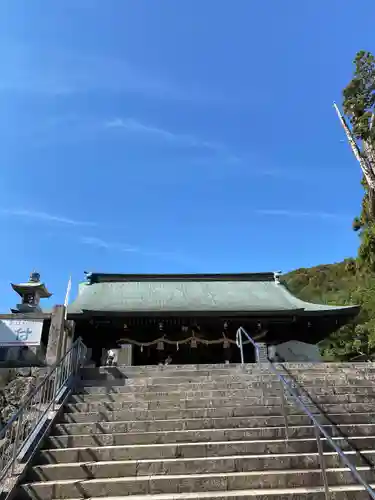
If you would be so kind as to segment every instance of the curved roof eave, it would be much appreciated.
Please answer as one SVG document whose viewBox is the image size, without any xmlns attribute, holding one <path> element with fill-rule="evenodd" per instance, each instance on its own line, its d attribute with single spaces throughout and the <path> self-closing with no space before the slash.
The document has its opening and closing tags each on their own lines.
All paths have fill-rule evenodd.
<svg viewBox="0 0 375 500">
<path fill-rule="evenodd" d="M 280 291 L 286 296 L 288 300 L 292 302 L 297 306 L 298 306 L 306 312 L 304 313 L 316 313 L 323 312 L 327 313 L 334 312 L 341 312 L 349 314 L 352 313 L 358 314 L 360 310 L 360 305 L 348 305 L 340 306 L 324 304 L 319 304 L 308 302 L 298 298 L 289 291 L 288 287 L 284 284 L 280 283 Z"/>
<path fill-rule="evenodd" d="M 82 284 L 78 296 L 68 308 L 68 314 L 100 313 L 132 315 L 139 314 L 163 314 L 167 312 L 171 314 L 201 314 L 251 315 L 258 314 L 267 315 L 271 314 L 290 315 L 356 315 L 359 311 L 359 306 L 354 305 L 346 306 L 333 306 L 306 302 L 296 297 L 281 283 L 269 280 L 254 280 L 248 279 L 232 281 L 199 279 L 182 281 L 174 280 L 150 280 L 146 278 L 138 281 L 111 281 Z"/>
</svg>

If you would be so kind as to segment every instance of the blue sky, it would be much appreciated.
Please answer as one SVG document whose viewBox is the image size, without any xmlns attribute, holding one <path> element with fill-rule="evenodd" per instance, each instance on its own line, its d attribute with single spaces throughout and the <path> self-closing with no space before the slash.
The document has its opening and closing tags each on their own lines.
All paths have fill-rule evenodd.
<svg viewBox="0 0 375 500">
<path fill-rule="evenodd" d="M 355 254 L 359 239 L 351 230 L 351 220 L 359 211 L 361 198 L 360 173 L 332 108 L 332 100 L 341 101 L 341 89 L 350 80 L 354 55 L 360 49 L 374 51 L 373 20 L 375 16 L 374 0 L 362 0 L 360 9 L 338 0 L 307 2 L 288 1 L 140 0 L 3 0 L 0 4 L 0 49 L 1 53 L 0 106 L 1 161 L 0 204 L 1 241 L 0 308 L 4 312 L 17 301 L 8 283 L 25 280 L 32 269 L 38 270 L 54 294 L 53 303 L 62 302 L 69 274 L 73 276 L 73 296 L 85 270 L 108 272 L 228 272 L 283 270 L 337 261 Z"/>
</svg>

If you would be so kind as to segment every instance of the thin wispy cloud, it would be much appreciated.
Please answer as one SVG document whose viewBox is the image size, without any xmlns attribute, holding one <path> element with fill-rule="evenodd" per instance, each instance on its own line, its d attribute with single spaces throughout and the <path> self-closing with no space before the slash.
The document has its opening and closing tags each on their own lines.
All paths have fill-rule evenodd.
<svg viewBox="0 0 375 500">
<path fill-rule="evenodd" d="M 149 257 L 161 258 L 162 260 L 173 261 L 184 264 L 191 264 L 196 263 L 190 257 L 173 252 L 156 251 L 138 247 L 123 243 L 106 241 L 100 238 L 92 237 L 83 237 L 79 240 L 83 244 L 101 249 L 123 253 L 133 253 Z"/>
<path fill-rule="evenodd" d="M 65 217 L 48 213 L 29 210 L 17 209 L 0 209 L 0 214 L 4 216 L 15 217 L 26 219 L 36 220 L 53 223 L 69 225 L 70 226 L 95 226 L 96 224 L 92 222 L 78 220 Z"/>
<path fill-rule="evenodd" d="M 151 257 L 159 258 L 163 260 L 174 261 L 185 264 L 192 263 L 191 259 L 177 253 L 171 252 L 155 251 L 123 243 L 108 241 L 102 239 L 94 236 L 83 236 L 78 241 L 82 244 L 109 251 L 113 251 L 123 253 L 131 253 Z M 88 222 L 47 213 L 28 210 L 16 209 L 5 209 L 0 208 L 0 215 L 7 217 L 16 217 L 37 222 L 44 222 L 50 224 L 64 225 L 72 227 L 92 227 L 98 225 L 93 222 Z"/>
<path fill-rule="evenodd" d="M 177 253 L 172 252 L 154 251 L 123 243 L 108 241 L 102 239 L 94 236 L 85 236 L 80 238 L 80 243 L 86 245 L 110 251 L 114 251 L 124 253 L 134 253 L 150 257 L 153 257 L 180 262 L 185 264 L 192 261 L 190 259 Z M 0 208 L 0 216 L 21 218 L 21 219 L 40 222 L 57 225 L 64 225 L 72 227 L 92 227 L 97 226 L 97 223 L 78 220 L 43 212 L 19 209 L 8 209 Z"/>
<path fill-rule="evenodd" d="M 252 155 L 250 159 L 245 155 L 237 154 L 230 149 L 227 145 L 212 141 L 208 141 L 194 135 L 177 133 L 171 130 L 146 123 L 136 119 L 116 117 L 116 118 L 104 122 L 104 128 L 110 131 L 114 131 L 118 130 L 130 135 L 138 135 L 142 141 L 149 139 L 153 141 L 158 141 L 175 146 L 191 148 L 207 154 L 203 154 L 194 159 L 189 159 L 190 163 L 196 164 L 206 167 L 213 167 L 217 173 L 220 162 L 226 167 L 231 166 L 235 166 L 237 172 L 242 175 L 246 175 L 287 179 L 299 182 L 306 180 L 306 177 L 302 175 L 300 169 L 291 171 L 287 169 L 273 168 L 265 167 L 262 163 L 265 156 L 260 157 Z"/>
<path fill-rule="evenodd" d="M 217 94 L 214 89 L 203 90 L 199 84 L 191 85 L 175 81 L 172 75 L 166 74 L 138 66 L 125 58 L 116 58 L 111 55 L 101 56 L 95 54 L 63 49 L 56 47 L 25 45 L 9 41 L 0 52 L 4 68 L 0 86 L 0 91 L 33 93 L 60 96 L 66 96 L 91 92 L 106 92 L 122 94 L 127 93 L 141 95 L 145 97 L 177 101 L 192 101 L 202 103 L 224 103 L 228 100 L 227 96 Z"/>
<path fill-rule="evenodd" d="M 181 134 L 166 129 L 141 122 L 132 118 L 116 118 L 105 122 L 104 127 L 107 129 L 117 129 L 129 134 L 135 134 L 155 140 L 166 142 L 174 145 L 191 148 L 202 149 L 221 156 L 227 161 L 233 163 L 242 161 L 237 155 L 230 152 L 225 145 L 215 142 L 209 141 L 187 134 Z"/>
<path fill-rule="evenodd" d="M 105 127 L 109 129 L 121 129 L 127 132 L 146 135 L 170 142 L 193 147 L 201 147 L 217 151 L 223 151 L 225 148 L 220 144 L 203 140 L 190 135 L 180 134 L 161 128 L 146 124 L 131 118 L 116 118 L 105 123 Z"/>
<path fill-rule="evenodd" d="M 152 75 L 125 60 L 111 57 L 102 57 L 95 55 L 54 48 L 8 43 L 6 51 L 0 51 L 5 67 L 4 76 L 0 84 L 0 90 L 66 95 L 91 91 L 132 92 L 158 96 L 175 97 L 179 90 L 164 78 Z M 18 61 L 18 64 L 14 64 L 14 60 Z"/>
<path fill-rule="evenodd" d="M 109 242 L 97 237 L 82 237 L 80 241 L 84 244 L 108 250 L 115 250 L 121 252 L 140 253 L 141 251 L 140 249 L 129 245 L 119 243 Z"/>
<path fill-rule="evenodd" d="M 349 215 L 334 213 L 314 211 L 284 210 L 286 209 L 258 209 L 254 211 L 257 214 L 267 216 L 283 217 L 294 218 L 307 218 L 331 220 L 335 220 L 346 221 L 351 220 Z"/>
</svg>

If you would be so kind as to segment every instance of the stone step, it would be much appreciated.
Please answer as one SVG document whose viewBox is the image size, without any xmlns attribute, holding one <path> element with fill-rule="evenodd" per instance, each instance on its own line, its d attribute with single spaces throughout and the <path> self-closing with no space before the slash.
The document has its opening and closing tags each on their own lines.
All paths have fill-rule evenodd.
<svg viewBox="0 0 375 500">
<path fill-rule="evenodd" d="M 174 376 L 163 376 L 163 373 L 156 376 L 132 377 L 125 377 L 121 379 L 81 379 L 81 386 L 89 388 L 89 387 L 132 386 L 139 387 L 137 386 L 163 385 L 168 386 L 177 384 L 182 386 L 193 383 L 198 384 L 206 384 L 211 382 L 222 383 L 229 383 L 242 382 L 250 385 L 258 382 L 275 383 L 279 383 L 279 378 L 276 374 L 268 372 L 260 372 L 255 374 L 250 374 L 246 373 L 242 374 L 235 373 L 221 374 L 198 375 L 184 376 L 177 374 Z M 366 380 L 371 383 L 375 378 L 375 371 L 360 375 L 353 373 L 337 373 L 333 374 L 325 373 L 311 373 L 305 372 L 288 374 L 284 372 L 279 372 L 280 375 L 287 379 L 300 381 L 302 383 L 314 385 L 326 383 L 329 378 L 336 386 L 341 381 L 346 383 L 348 382 L 357 383 L 362 380 Z"/>
<path fill-rule="evenodd" d="M 209 456 L 185 458 L 140 459 L 136 460 L 111 458 L 107 460 L 99 461 L 93 457 L 89 460 L 64 463 L 56 463 L 45 465 L 37 465 L 32 467 L 27 477 L 27 482 L 40 481 L 56 481 L 62 478 L 80 480 L 107 478 L 119 478 L 127 476 L 164 475 L 220 473 L 287 470 L 298 469 L 319 469 L 320 464 L 318 451 L 312 451 L 303 453 L 252 454 L 217 456 Z M 352 450 L 345 453 L 355 467 L 366 465 L 373 465 L 375 460 L 375 450 L 364 450 L 360 455 Z M 342 462 L 335 452 L 325 452 L 324 456 L 326 468 L 335 468 L 344 466 Z"/>
<path fill-rule="evenodd" d="M 140 397 L 144 394 L 177 393 L 194 392 L 221 391 L 228 392 L 232 390 L 243 390 L 247 391 L 256 389 L 260 390 L 264 388 L 276 390 L 280 390 L 281 385 L 280 382 L 264 383 L 257 381 L 250 384 L 246 382 L 239 382 L 231 383 L 226 381 L 222 382 L 213 381 L 205 383 L 189 383 L 184 385 L 178 384 L 161 385 L 149 384 L 141 384 L 137 385 L 131 384 L 110 384 L 94 386 L 82 386 L 77 390 L 76 395 L 82 396 L 89 395 L 115 395 L 120 394 L 133 395 Z"/>
<path fill-rule="evenodd" d="M 102 384 L 108 382 L 121 383 L 125 381 L 130 383 L 137 384 L 143 383 L 146 381 L 154 381 L 156 384 L 159 379 L 162 382 L 170 383 L 172 379 L 176 379 L 177 383 L 183 383 L 192 379 L 196 381 L 203 381 L 213 379 L 234 379 L 242 378 L 246 380 L 256 380 L 264 378 L 268 378 L 271 380 L 277 379 L 278 375 L 291 376 L 302 379 L 309 379 L 324 380 L 328 377 L 332 379 L 349 378 L 367 378 L 372 379 L 375 375 L 375 370 L 364 370 L 360 371 L 356 370 L 342 371 L 327 371 L 323 369 L 316 371 L 306 369 L 302 370 L 286 370 L 281 367 L 275 370 L 266 366 L 265 368 L 250 371 L 246 370 L 224 370 L 219 372 L 211 371 L 172 372 L 167 370 L 159 370 L 155 372 L 148 371 L 136 376 L 127 375 L 125 371 L 117 376 L 107 375 L 109 376 L 88 377 L 81 374 L 81 379 L 85 384 L 96 383 Z"/>
<path fill-rule="evenodd" d="M 81 384 L 85 387 L 92 387 L 121 386 L 125 385 L 132 386 L 162 385 L 166 386 L 179 384 L 178 385 L 182 386 L 193 383 L 198 384 L 203 384 L 213 382 L 219 383 L 244 382 L 248 383 L 259 382 L 274 382 L 278 381 L 278 377 L 274 374 L 269 372 L 260 372 L 255 374 L 247 373 L 231 373 L 220 375 L 211 374 L 203 375 L 197 375 L 195 374 L 183 376 L 179 374 L 172 376 L 160 374 L 153 376 L 144 376 L 140 377 L 102 380 L 94 379 L 83 379 Z M 325 380 L 328 376 L 325 374 L 313 374 L 303 373 L 295 377 L 302 380 Z M 337 380 L 342 379 L 347 380 L 351 378 L 345 374 L 338 374 L 333 376 Z M 371 379 L 372 375 L 368 375 L 367 379 Z M 354 374 L 353 379 L 357 378 Z"/>
<path fill-rule="evenodd" d="M 185 409 L 235 407 L 246 407 L 255 405 L 276 406 L 282 404 L 282 397 L 279 390 L 279 395 L 270 395 L 267 391 L 264 395 L 241 397 L 241 398 L 228 395 L 223 398 L 194 398 L 176 399 L 161 398 L 157 400 L 146 401 L 135 398 L 130 401 L 116 398 L 116 401 L 97 401 L 82 403 L 71 403 L 66 405 L 65 410 L 69 413 L 75 412 L 88 413 L 100 410 L 115 411 L 126 409 L 140 409 L 145 410 L 168 409 Z M 313 402 L 319 405 L 366 404 L 375 404 L 375 393 L 371 395 L 344 394 L 336 395 L 310 395 Z"/>
<path fill-rule="evenodd" d="M 274 454 L 303 453 L 315 453 L 317 449 L 317 443 L 314 437 L 295 440 L 291 438 L 288 442 L 284 439 L 278 440 L 263 440 L 207 442 L 153 444 L 149 445 L 99 446 L 75 448 L 48 449 L 41 451 L 35 463 L 40 465 L 82 462 L 92 462 L 116 460 L 135 460 L 189 458 L 202 458 L 250 455 L 259 454 L 265 458 L 269 455 Z M 334 442 L 338 444 L 342 449 L 349 450 L 354 446 L 361 446 L 360 450 L 369 450 L 374 453 L 374 437 L 352 437 L 349 442 L 341 438 L 334 438 Z M 325 440 L 321 439 L 325 452 L 331 452 L 333 447 Z"/>
<path fill-rule="evenodd" d="M 83 369 L 81 373 L 84 378 L 99 379 L 104 379 L 108 377 L 115 379 L 126 377 L 148 376 L 155 375 L 162 373 L 166 376 L 175 376 L 176 374 L 191 375 L 203 373 L 223 374 L 236 372 L 243 373 L 256 373 L 270 369 L 268 362 L 260 365 L 251 363 L 246 365 L 236 364 L 196 365 L 172 365 L 128 366 L 120 365 L 112 367 L 88 368 Z M 289 371 L 296 373 L 308 371 L 311 373 L 329 373 L 344 372 L 361 374 L 375 371 L 375 363 L 359 363 L 355 364 L 347 363 L 286 363 L 283 365 L 274 365 L 279 369 L 285 368 Z"/>
<path fill-rule="evenodd" d="M 150 377 L 198 377 L 221 376 L 241 374 L 257 374 L 264 370 L 258 368 L 252 369 L 244 368 L 239 365 L 221 365 L 221 367 L 210 369 L 199 368 L 193 369 L 183 368 L 181 369 L 169 366 L 152 366 L 142 370 L 137 367 L 115 367 L 111 369 L 110 367 L 97 369 L 93 368 L 86 368 L 81 371 L 81 376 L 83 380 L 89 380 L 100 382 L 111 380 L 117 380 Z M 342 373 L 355 373 L 352 368 Z"/>
<path fill-rule="evenodd" d="M 281 385 L 280 381 L 264 376 L 263 378 L 259 376 L 251 379 L 247 380 L 242 377 L 225 377 L 213 379 L 207 379 L 200 381 L 193 379 L 186 379 L 182 382 L 177 378 L 170 378 L 169 383 L 165 381 L 149 379 L 141 381 L 127 380 L 122 383 L 93 385 L 82 385 L 80 389 L 76 393 L 87 394 L 103 394 L 124 393 L 134 392 L 138 393 L 147 392 L 168 392 L 220 390 L 243 389 L 261 388 L 268 384 L 271 388 L 278 389 Z M 345 385 L 348 387 L 367 387 L 373 385 L 375 378 L 353 378 L 343 377 L 335 379 L 326 376 L 318 380 L 300 377 L 295 379 L 300 385 L 305 386 L 332 387 Z"/>
<path fill-rule="evenodd" d="M 182 418 L 164 420 L 160 420 L 108 421 L 98 421 L 74 423 L 63 423 L 55 425 L 55 434 L 69 434 L 116 433 L 122 433 L 134 431 L 143 432 L 150 432 L 182 430 L 194 430 L 231 428 L 256 427 L 279 427 L 284 425 L 284 418 L 280 416 L 227 417 L 203 418 Z M 347 424 L 360 424 L 364 425 L 375 423 L 375 413 L 341 413 L 339 414 L 330 414 L 329 420 L 336 425 Z M 289 415 L 288 422 L 290 426 L 308 425 L 312 423 L 307 415 Z M 322 418 L 321 423 L 327 423 Z"/>
<path fill-rule="evenodd" d="M 162 494 L 135 495 L 110 497 L 106 496 L 104 500 L 203 500 L 248 500 L 246 499 L 260 500 L 326 500 L 324 489 L 322 486 L 306 486 L 294 488 L 260 489 L 220 491 L 197 492 Z M 369 495 L 361 485 L 354 484 L 343 486 L 330 486 L 330 500 L 369 500 Z M 371 486 L 375 489 L 375 483 Z M 70 500 L 81 500 L 79 499 L 67 499 Z M 20 500 L 25 500 L 23 496 Z M 27 496 L 27 500 L 31 497 Z"/>
<path fill-rule="evenodd" d="M 119 445 L 151 444 L 200 442 L 247 440 L 278 440 L 284 441 L 285 433 L 285 427 L 260 427 L 258 428 L 239 428 L 194 430 L 158 432 L 131 432 L 110 434 L 106 433 L 69 435 L 64 434 L 51 436 L 45 440 L 44 448 L 89 447 Z M 341 425 L 338 432 L 334 426 L 323 426 L 330 436 L 340 435 L 349 436 L 353 439 L 367 436 L 368 441 L 375 436 L 375 424 L 361 425 Z M 310 426 L 289 427 L 288 434 L 290 439 L 314 437 L 314 428 Z M 369 443 L 366 448 L 372 447 Z"/>
<path fill-rule="evenodd" d="M 275 400 L 268 402 L 267 398 L 264 405 L 255 405 L 239 406 L 232 406 L 193 408 L 151 409 L 131 408 L 112 411 L 103 405 L 100 410 L 89 412 L 78 412 L 64 413 L 59 422 L 68 423 L 93 422 L 109 422 L 141 420 L 196 419 L 202 419 L 224 417 L 243 417 L 258 416 L 262 417 L 283 415 L 281 405 L 275 405 Z M 319 404 L 320 411 L 328 415 L 332 414 L 349 413 L 375 413 L 375 402 L 371 403 L 322 404 Z M 304 415 L 304 411 L 296 404 L 292 403 L 285 408 L 288 415 Z M 316 406 L 312 405 L 306 406 L 313 414 L 320 414 Z"/>
<path fill-rule="evenodd" d="M 295 469 L 293 470 L 255 471 L 247 472 L 219 473 L 168 475 L 152 475 L 129 477 L 92 479 L 88 480 L 78 480 L 71 479 L 34 483 L 27 483 L 21 486 L 27 495 L 42 500 L 90 497 L 96 498 L 109 496 L 169 493 L 207 492 L 218 491 L 272 488 L 290 488 L 321 484 L 321 469 Z M 327 469 L 328 484 L 337 485 L 355 485 L 351 472 L 344 468 Z M 357 468 L 366 482 L 373 482 L 375 473 L 368 466 Z M 21 493 L 18 498 L 22 499 Z"/>
<path fill-rule="evenodd" d="M 116 393 L 116 400 L 127 401 L 151 401 L 163 399 L 175 400 L 186 399 L 200 399 L 207 398 L 216 399 L 228 397 L 237 398 L 245 398 L 251 396 L 253 397 L 260 396 L 266 391 L 267 396 L 275 396 L 279 395 L 281 390 L 280 384 L 276 385 L 268 384 L 263 386 L 259 383 L 259 387 L 241 389 L 219 390 L 193 390 L 179 391 L 157 392 L 140 392 L 132 391 Z M 304 386 L 303 389 L 311 394 L 323 396 L 336 395 L 344 395 L 375 396 L 375 384 L 371 386 L 328 386 L 324 387 L 316 386 Z M 92 400 L 92 394 L 74 394 L 71 398 L 70 402 L 82 402 Z M 94 398 L 98 403 L 104 400 L 111 401 L 111 394 L 107 398 L 105 394 L 94 394 Z"/>
<path fill-rule="evenodd" d="M 120 364 L 113 367 L 109 366 L 101 366 L 93 369 L 100 371 L 116 368 L 123 369 L 128 369 L 136 371 L 141 370 L 157 370 L 161 368 L 173 370 L 194 370 L 205 369 L 210 370 L 226 368 L 236 368 L 257 369 L 257 367 L 266 365 L 269 363 L 243 363 L 245 364 L 237 363 L 216 363 L 196 364 L 191 363 L 187 364 L 180 364 L 160 365 L 156 364 L 152 365 L 124 365 Z M 295 362 L 276 363 L 274 364 L 288 367 L 290 369 L 304 369 L 308 368 L 309 370 L 320 369 L 323 367 L 329 369 L 334 369 L 338 367 L 350 368 L 375 367 L 375 362 L 365 362 L 362 361 L 358 362 Z"/>
<path fill-rule="evenodd" d="M 183 384 L 179 383 L 174 383 L 176 379 L 171 379 L 171 384 L 155 384 L 151 382 L 148 383 L 136 384 L 126 381 L 123 383 L 113 383 L 94 385 L 83 385 L 77 390 L 76 394 L 104 394 L 133 393 L 137 395 L 144 393 L 163 393 L 180 392 L 199 391 L 218 390 L 227 391 L 235 389 L 249 390 L 250 389 L 260 389 L 266 386 L 271 389 L 279 389 L 281 385 L 279 381 L 264 382 L 260 380 L 248 382 L 241 381 L 219 380 L 214 380 L 203 382 L 187 382 Z M 341 385 L 348 385 L 346 381 Z M 370 381 L 367 385 L 373 385 Z"/>
<path fill-rule="evenodd" d="M 375 367 L 369 368 L 364 367 L 360 368 L 346 368 L 324 369 L 324 364 L 313 370 L 308 368 L 292 369 L 286 366 L 278 365 L 263 364 L 262 366 L 258 365 L 248 365 L 244 367 L 238 365 L 234 369 L 230 365 L 219 369 L 211 370 L 207 369 L 193 370 L 178 370 L 174 369 L 170 366 L 161 366 L 141 372 L 136 372 L 129 369 L 131 367 L 115 367 L 113 370 L 108 368 L 99 372 L 92 368 L 81 371 L 81 376 L 82 380 L 96 380 L 102 382 L 108 380 L 138 379 L 149 378 L 155 379 L 160 378 L 170 378 L 179 377 L 184 378 L 197 377 L 201 378 L 208 377 L 242 376 L 247 377 L 258 376 L 267 374 L 274 377 L 278 373 L 292 374 L 295 376 L 312 376 L 323 377 L 327 375 L 331 377 L 340 376 L 371 376 L 375 374 Z M 256 368 L 248 368 L 250 366 Z"/>
<path fill-rule="evenodd" d="M 101 411 L 117 412 L 123 410 L 159 410 L 168 411 L 212 408 L 235 407 L 249 407 L 262 404 L 275 406 L 281 404 L 281 397 L 277 398 L 271 398 L 263 399 L 260 397 L 254 397 L 234 400 L 230 398 L 220 399 L 189 399 L 173 401 L 163 399 L 152 401 L 140 401 L 136 400 L 132 401 L 112 401 L 84 403 L 75 403 L 66 405 L 66 413 L 91 413 Z"/>
<path fill-rule="evenodd" d="M 173 399 L 212 398 L 212 399 L 230 397 L 237 398 L 241 398 L 261 396 L 263 392 L 269 396 L 276 396 L 280 394 L 281 389 L 279 384 L 267 384 L 263 385 L 259 383 L 257 387 L 242 387 L 203 390 L 197 389 L 152 392 L 129 390 L 124 390 L 112 392 L 108 391 L 90 393 L 77 393 L 72 395 L 70 399 L 70 403 L 90 402 L 131 401 L 152 401 L 167 398 Z M 346 385 L 342 386 L 303 386 L 303 389 L 312 395 L 361 395 L 370 397 L 375 394 L 375 384 L 369 387 L 363 386 L 350 386 Z"/>
</svg>

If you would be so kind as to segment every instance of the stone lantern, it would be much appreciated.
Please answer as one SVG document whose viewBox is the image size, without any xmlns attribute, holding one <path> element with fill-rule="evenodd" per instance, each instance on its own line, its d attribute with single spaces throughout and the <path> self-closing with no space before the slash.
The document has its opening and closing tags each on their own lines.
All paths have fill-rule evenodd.
<svg viewBox="0 0 375 500">
<path fill-rule="evenodd" d="M 12 313 L 24 313 L 41 312 L 40 299 L 45 298 L 49 298 L 52 294 L 47 289 L 44 283 L 40 282 L 40 274 L 34 271 L 31 274 L 28 282 L 17 284 L 11 284 L 13 289 L 22 299 L 21 303 L 17 305 L 15 309 L 11 309 Z"/>
</svg>

